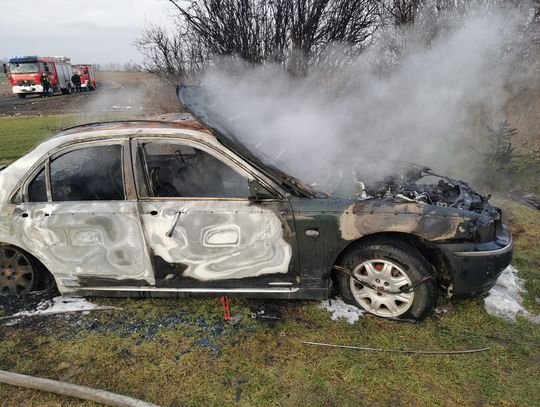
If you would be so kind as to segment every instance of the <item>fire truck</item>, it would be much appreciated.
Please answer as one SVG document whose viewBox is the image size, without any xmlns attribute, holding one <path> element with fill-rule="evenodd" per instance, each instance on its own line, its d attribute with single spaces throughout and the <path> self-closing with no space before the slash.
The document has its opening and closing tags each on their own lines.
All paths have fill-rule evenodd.
<svg viewBox="0 0 540 407">
<path fill-rule="evenodd" d="M 71 82 L 71 77 L 73 73 L 70 59 L 65 57 L 49 57 L 27 56 L 15 56 L 9 59 L 9 78 L 13 93 L 22 98 L 29 94 L 43 94 L 43 88 L 40 81 L 41 74 L 44 73 L 49 77 L 51 85 L 49 92 L 53 94 L 57 93 L 70 94 L 73 90 L 73 85 Z"/>
<path fill-rule="evenodd" d="M 85 90 L 95 90 L 97 85 L 95 73 L 93 65 L 87 64 L 72 65 L 73 72 L 81 77 L 81 88 Z"/>
</svg>

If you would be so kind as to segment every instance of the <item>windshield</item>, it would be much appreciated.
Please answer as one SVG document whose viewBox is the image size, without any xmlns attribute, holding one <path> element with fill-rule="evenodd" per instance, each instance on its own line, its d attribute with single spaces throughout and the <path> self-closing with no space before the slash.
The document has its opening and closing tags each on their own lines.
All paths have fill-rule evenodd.
<svg viewBox="0 0 540 407">
<path fill-rule="evenodd" d="M 9 64 L 10 72 L 14 74 L 21 73 L 32 73 L 37 72 L 39 71 L 39 67 L 37 62 L 26 62 L 24 63 L 11 63 Z"/>
</svg>

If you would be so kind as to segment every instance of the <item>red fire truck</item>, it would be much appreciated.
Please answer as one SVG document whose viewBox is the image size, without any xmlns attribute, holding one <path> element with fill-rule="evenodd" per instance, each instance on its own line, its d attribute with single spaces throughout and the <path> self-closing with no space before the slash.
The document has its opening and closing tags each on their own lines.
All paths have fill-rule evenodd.
<svg viewBox="0 0 540 407">
<path fill-rule="evenodd" d="M 81 88 L 85 90 L 95 90 L 97 85 L 95 73 L 93 65 L 85 64 L 72 65 L 73 73 L 80 75 L 81 79 Z"/>
<path fill-rule="evenodd" d="M 67 94 L 72 92 L 73 86 L 71 82 L 72 68 L 70 59 L 65 57 L 49 57 L 27 56 L 16 56 L 9 59 L 9 77 L 13 92 L 22 98 L 29 94 L 43 94 L 43 88 L 40 81 L 40 77 L 42 73 L 48 75 L 51 84 L 50 93 L 60 93 Z"/>
</svg>

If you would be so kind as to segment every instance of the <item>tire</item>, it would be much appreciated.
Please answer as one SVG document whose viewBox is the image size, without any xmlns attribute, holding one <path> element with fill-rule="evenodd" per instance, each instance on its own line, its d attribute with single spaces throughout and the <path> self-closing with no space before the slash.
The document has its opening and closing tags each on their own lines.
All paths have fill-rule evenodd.
<svg viewBox="0 0 540 407">
<path fill-rule="evenodd" d="M 370 284 L 371 288 L 357 282 L 344 272 L 338 271 L 336 279 L 340 293 L 344 301 L 377 316 L 394 319 L 407 319 L 420 320 L 429 312 L 436 303 L 437 291 L 433 279 L 428 279 L 412 292 L 395 294 L 385 293 L 385 290 L 394 292 L 399 291 L 399 287 L 414 284 L 431 274 L 432 270 L 430 265 L 416 249 L 401 241 L 389 238 L 369 241 L 349 251 L 344 257 L 342 261 L 343 266 L 352 271 L 357 278 Z"/>
<path fill-rule="evenodd" d="M 40 282 L 39 266 L 32 256 L 20 249 L 13 246 L 4 245 L 0 245 L 0 295 L 12 295 L 23 296 L 37 289 Z"/>
<path fill-rule="evenodd" d="M 26 98 L 26 94 L 18 93 L 18 95 L 17 93 L 18 97 L 22 99 L 22 98 Z"/>
</svg>

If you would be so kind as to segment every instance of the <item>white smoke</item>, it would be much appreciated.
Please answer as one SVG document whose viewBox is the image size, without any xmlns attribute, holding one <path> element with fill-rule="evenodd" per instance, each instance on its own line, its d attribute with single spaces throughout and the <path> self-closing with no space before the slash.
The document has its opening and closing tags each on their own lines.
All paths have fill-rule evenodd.
<svg viewBox="0 0 540 407">
<path fill-rule="evenodd" d="M 474 114 L 480 105 L 501 120 L 500 113 L 509 96 L 508 85 L 522 79 L 523 71 L 515 69 L 523 55 L 525 34 L 521 32 L 525 17 L 516 10 L 506 9 L 474 12 L 454 18 L 452 27 L 427 45 L 424 37 L 425 24 L 407 32 L 387 32 L 370 48 L 350 63 L 335 67 L 335 57 L 346 54 L 338 47 L 331 49 L 325 62 L 311 69 L 305 78 L 292 78 L 279 67 L 270 65 L 256 66 L 234 62 L 217 64 L 203 76 L 202 85 L 212 96 L 212 108 L 232 122 L 237 136 L 255 146 L 279 167 L 308 182 L 329 178 L 328 174 L 341 170 L 347 171 L 351 164 L 360 164 L 360 177 L 369 180 L 387 174 L 389 163 L 395 160 L 417 162 L 441 171 L 458 175 L 472 143 L 470 138 L 479 131 Z M 400 49 L 389 57 L 388 37 L 395 41 L 398 36 L 401 42 Z"/>
</svg>

